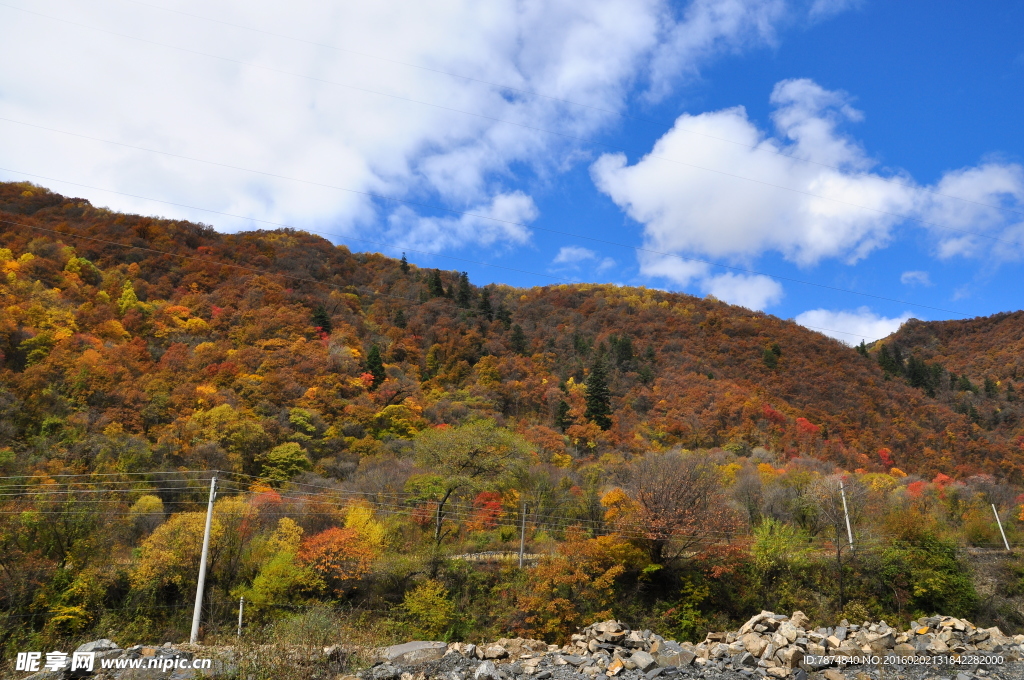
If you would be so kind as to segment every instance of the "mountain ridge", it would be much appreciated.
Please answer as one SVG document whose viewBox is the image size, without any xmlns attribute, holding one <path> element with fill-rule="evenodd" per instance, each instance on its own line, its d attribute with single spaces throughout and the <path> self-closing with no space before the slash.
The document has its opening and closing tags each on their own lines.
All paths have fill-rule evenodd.
<svg viewBox="0 0 1024 680">
<path fill-rule="evenodd" d="M 19 465 L 94 469 L 103 457 L 83 450 L 81 442 L 108 430 L 138 437 L 151 465 L 214 464 L 255 472 L 259 456 L 280 440 L 303 440 L 318 471 L 342 477 L 367 457 L 396 454 L 417 430 L 478 417 L 491 418 L 527 436 L 547 463 L 565 466 L 677 447 L 727 450 L 746 456 L 761 446 L 781 457 L 816 458 L 845 468 L 963 476 L 985 472 L 1018 481 L 1024 469 L 1017 404 L 1006 390 L 1020 372 L 995 373 L 996 393 L 982 391 L 983 372 L 996 364 L 1018 366 L 1021 353 L 1011 342 L 1002 359 L 965 357 L 984 328 L 1002 328 L 997 337 L 1008 337 L 1024 312 L 1011 312 L 995 321 L 911 322 L 864 354 L 833 339 L 770 315 L 680 293 L 600 284 L 562 284 L 526 289 L 497 285 L 474 287 L 463 274 L 411 266 L 375 253 L 353 253 L 318 236 L 290 229 L 222 234 L 207 225 L 114 213 L 27 183 L 0 184 L 0 205 L 4 316 L 0 329 L 0 407 L 13 424 L 0 432 L 0 445 L 18 453 Z M 943 366 L 938 391 L 911 386 L 907 368 L 883 370 L 878 361 L 883 346 L 898 346 L 905 355 Z M 613 424 L 605 431 L 586 416 L 586 381 L 599 354 L 608 368 Z M 967 374 L 978 390 L 958 390 L 943 371 Z M 379 382 L 366 362 L 375 345 L 382 358 Z M 238 428 L 263 433 L 239 444 Z M 309 415 L 304 425 L 292 422 L 296 408 Z M 974 334 L 955 329 L 974 323 Z"/>
</svg>

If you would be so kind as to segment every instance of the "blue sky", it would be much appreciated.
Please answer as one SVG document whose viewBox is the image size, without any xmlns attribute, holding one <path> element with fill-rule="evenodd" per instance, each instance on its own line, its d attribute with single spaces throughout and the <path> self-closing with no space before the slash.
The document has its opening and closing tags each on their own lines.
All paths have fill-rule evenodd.
<svg viewBox="0 0 1024 680">
<path fill-rule="evenodd" d="M 942 319 L 1022 308 L 1019 280 L 1024 238 L 1024 10 L 1020 3 L 848 2 L 841 0 L 629 0 L 463 3 L 320 3 L 302 0 L 288 9 L 262 0 L 103 0 L 85 5 L 64 0 L 12 0 L 0 15 L 0 179 L 28 179 L 118 210 L 201 220 L 227 232 L 279 223 L 324 233 L 356 250 L 378 250 L 426 266 L 468 271 L 474 283 L 500 282 L 523 286 L 578 280 L 652 286 L 723 299 L 798 321 L 851 342 L 884 336 L 907 318 Z"/>
</svg>

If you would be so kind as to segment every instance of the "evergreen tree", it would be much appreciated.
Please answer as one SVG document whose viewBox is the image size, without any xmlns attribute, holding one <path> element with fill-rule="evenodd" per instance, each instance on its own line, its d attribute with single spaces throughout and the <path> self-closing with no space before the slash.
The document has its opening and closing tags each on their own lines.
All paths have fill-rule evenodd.
<svg viewBox="0 0 1024 680">
<path fill-rule="evenodd" d="M 880 348 L 878 354 L 878 362 L 884 373 L 891 375 L 902 375 L 902 367 L 894 356 L 888 345 L 884 344 Z"/>
<path fill-rule="evenodd" d="M 486 321 L 492 321 L 494 318 L 494 311 L 490 299 L 490 291 L 485 287 L 481 292 L 481 296 L 479 305 L 479 309 L 482 316 L 488 320 Z"/>
<path fill-rule="evenodd" d="M 407 326 L 407 321 L 403 310 L 399 309 L 396 314 L 394 320 L 394 325 L 401 329 L 405 329 Z"/>
<path fill-rule="evenodd" d="M 403 274 L 409 274 L 410 268 L 405 254 L 403 251 L 402 257 L 400 263 L 400 268 Z"/>
<path fill-rule="evenodd" d="M 645 352 L 644 357 L 647 361 L 653 364 L 656 359 L 656 354 L 653 345 L 648 345 Z"/>
<path fill-rule="evenodd" d="M 512 327 L 512 331 L 510 341 L 510 346 L 513 352 L 523 355 L 527 354 L 528 346 L 523 330 L 519 324 L 514 324 Z"/>
<path fill-rule="evenodd" d="M 599 353 L 585 382 L 586 394 L 586 406 L 585 417 L 595 423 L 603 430 L 609 429 L 612 424 L 610 417 L 612 412 L 610 391 L 607 382 L 607 376 L 603 358 Z"/>
<path fill-rule="evenodd" d="M 1009 402 L 1013 402 L 1017 401 L 1016 391 L 1014 387 L 1013 383 L 1008 381 L 1006 392 L 1006 400 Z"/>
<path fill-rule="evenodd" d="M 769 349 L 770 349 L 773 354 L 777 357 L 781 357 L 782 353 L 781 347 L 778 342 L 773 342 Z"/>
<path fill-rule="evenodd" d="M 318 328 L 327 335 L 330 335 L 333 329 L 332 323 L 329 315 L 323 305 L 319 305 L 315 310 L 312 317 L 312 325 Z"/>
<path fill-rule="evenodd" d="M 495 315 L 497 320 L 501 321 L 507 330 L 511 326 L 512 320 L 511 312 L 505 308 L 503 303 L 499 303 L 499 305 Z"/>
<path fill-rule="evenodd" d="M 462 272 L 459 277 L 458 282 L 458 289 L 456 295 L 456 299 L 457 305 L 461 308 L 467 309 L 470 308 L 472 297 L 472 290 L 469 281 L 467 272 Z"/>
<path fill-rule="evenodd" d="M 868 357 L 868 350 L 866 346 L 865 341 L 862 339 L 861 343 L 856 347 L 857 352 L 864 357 Z"/>
<path fill-rule="evenodd" d="M 764 348 L 762 355 L 762 361 L 767 368 L 774 370 L 778 364 L 778 356 L 773 352 L 771 348 Z"/>
<path fill-rule="evenodd" d="M 373 376 L 373 382 L 372 386 L 375 390 L 386 378 L 386 374 L 380 350 L 375 343 L 371 348 L 367 356 L 366 364 L 367 372 Z"/>
<path fill-rule="evenodd" d="M 998 387 L 995 381 L 991 377 L 986 377 L 984 381 L 984 390 L 986 397 L 993 398 L 997 396 L 998 392 Z"/>
<path fill-rule="evenodd" d="M 445 292 L 439 270 L 435 269 L 432 272 L 428 280 L 428 290 L 431 297 L 444 297 Z"/>
<path fill-rule="evenodd" d="M 634 359 L 634 354 L 632 342 L 628 335 L 624 335 L 613 345 L 613 349 L 616 363 L 620 368 Z"/>
<path fill-rule="evenodd" d="M 572 424 L 571 418 L 569 416 L 570 412 L 570 408 L 568 404 L 565 400 L 560 400 L 556 412 L 554 424 L 560 431 L 564 432 L 568 426 Z"/>
</svg>

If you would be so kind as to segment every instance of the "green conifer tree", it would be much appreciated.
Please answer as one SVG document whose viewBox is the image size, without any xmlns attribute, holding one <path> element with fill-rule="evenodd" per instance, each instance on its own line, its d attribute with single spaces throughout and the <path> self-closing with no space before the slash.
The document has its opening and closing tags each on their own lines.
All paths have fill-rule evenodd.
<svg viewBox="0 0 1024 680">
<path fill-rule="evenodd" d="M 367 356 L 366 364 L 367 372 L 373 376 L 373 381 L 372 386 L 375 390 L 386 378 L 386 374 L 380 350 L 375 343 L 371 348 Z"/>
<path fill-rule="evenodd" d="M 485 287 L 481 292 L 481 296 L 479 306 L 480 314 L 488 321 L 492 321 L 494 318 L 494 311 L 490 299 L 490 291 Z"/>
<path fill-rule="evenodd" d="M 394 325 L 399 328 L 404 330 L 407 326 L 407 320 L 403 310 L 399 309 L 396 314 L 394 320 Z"/>
<path fill-rule="evenodd" d="M 585 417 L 595 423 L 603 430 L 609 429 L 612 424 L 610 416 L 612 414 L 610 390 L 607 383 L 607 376 L 603 357 L 600 353 L 596 358 L 589 374 L 585 382 L 586 394 L 585 392 L 586 406 Z"/>
<path fill-rule="evenodd" d="M 466 309 L 470 309 L 472 298 L 472 291 L 467 272 L 462 272 L 459 277 L 458 284 L 458 288 L 455 297 L 457 305 L 461 308 Z"/>
<path fill-rule="evenodd" d="M 506 308 L 505 308 L 503 303 L 499 302 L 499 305 L 495 315 L 496 319 L 502 322 L 507 330 L 512 325 L 512 316 L 510 311 Z"/>
<path fill-rule="evenodd" d="M 526 355 L 528 348 L 528 344 L 522 328 L 519 324 L 514 324 L 511 329 L 510 348 L 517 354 Z"/>
<path fill-rule="evenodd" d="M 400 268 L 403 274 L 409 274 L 410 268 L 405 254 L 403 251 L 402 257 L 400 263 Z"/>
<path fill-rule="evenodd" d="M 560 400 L 556 412 L 554 424 L 560 431 L 564 432 L 568 426 L 572 424 L 572 420 L 569 416 L 570 412 L 570 408 L 568 404 L 565 400 Z"/>
<path fill-rule="evenodd" d="M 330 316 L 323 305 L 319 305 L 314 311 L 312 318 L 312 325 L 320 330 L 327 335 L 330 335 L 333 329 L 332 322 Z"/>
<path fill-rule="evenodd" d="M 434 269 L 428 279 L 428 291 L 431 297 L 444 297 L 445 292 L 439 270 Z"/>
</svg>

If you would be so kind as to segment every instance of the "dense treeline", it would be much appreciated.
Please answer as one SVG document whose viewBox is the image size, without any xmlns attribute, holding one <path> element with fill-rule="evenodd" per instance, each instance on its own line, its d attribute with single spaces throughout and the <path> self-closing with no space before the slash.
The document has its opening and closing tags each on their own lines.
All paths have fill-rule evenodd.
<svg viewBox="0 0 1024 680">
<path fill-rule="evenodd" d="M 364 605 L 424 634 L 461 636 L 512 630 L 555 639 L 585 620 L 613 611 L 687 634 L 768 604 L 830 615 L 845 611 L 896 616 L 939 608 L 966 614 L 978 603 L 956 549 L 997 540 L 986 503 L 998 503 L 1017 532 L 1017 484 L 1024 462 L 1008 375 L 989 375 L 939 355 L 860 352 L 778 318 L 706 299 L 639 288 L 586 284 L 528 289 L 472 285 L 464 273 L 424 269 L 375 254 L 358 254 L 303 232 L 285 230 L 222 234 L 202 225 L 113 213 L 29 184 L 1 184 L 0 205 L 0 476 L 5 477 L 0 539 L 0 645 L 108 630 L 141 637 L 180 636 L 195 571 L 204 489 L 175 470 L 221 470 L 226 482 L 217 512 L 211 620 L 225 622 L 226 603 L 244 595 L 263 618 L 320 601 Z M 835 481 L 843 468 L 857 508 L 880 508 L 858 524 L 873 549 L 847 555 L 835 522 Z M 525 503 L 530 549 L 550 555 L 530 570 L 478 567 L 450 555 L 516 546 Z M 912 562 L 930 577 L 918 584 L 904 567 Z"/>
</svg>

